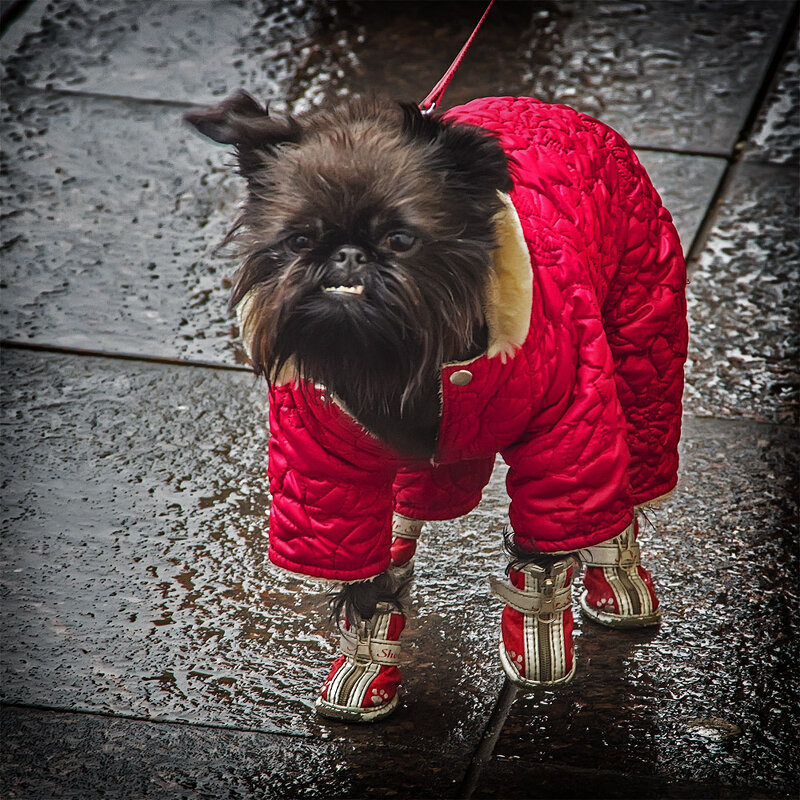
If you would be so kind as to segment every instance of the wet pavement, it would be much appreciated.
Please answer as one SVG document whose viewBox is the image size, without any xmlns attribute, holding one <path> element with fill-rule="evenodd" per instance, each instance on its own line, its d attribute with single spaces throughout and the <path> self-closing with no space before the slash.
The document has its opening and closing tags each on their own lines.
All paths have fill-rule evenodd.
<svg viewBox="0 0 800 800">
<path fill-rule="evenodd" d="M 2 680 L 0 787 L 12 798 L 573 797 L 794 797 L 800 787 L 798 527 L 800 264 L 798 218 L 800 110 L 796 4 L 785 2 L 499 2 L 447 94 L 451 105 L 481 94 L 529 93 L 601 116 L 631 139 L 675 218 L 690 260 L 690 349 L 680 485 L 642 535 L 666 612 L 657 632 L 618 633 L 578 623 L 576 681 L 561 691 L 516 692 L 505 682 L 495 653 L 500 605 L 488 596 L 488 576 L 503 569 L 500 541 L 507 503 L 500 463 L 480 507 L 463 519 L 431 525 L 420 552 L 401 707 L 387 722 L 367 727 L 329 723 L 314 716 L 311 704 L 335 651 L 320 592 L 269 566 L 266 559 L 265 393 L 244 368 L 226 305 L 232 262 L 217 247 L 241 197 L 228 155 L 181 127 L 182 111 L 243 86 L 295 110 L 372 88 L 419 100 L 439 77 L 482 9 L 483 3 L 165 2 L 34 0 L 0 38 L 3 67 L 0 171 L 3 507 L 0 526 Z"/>
</svg>

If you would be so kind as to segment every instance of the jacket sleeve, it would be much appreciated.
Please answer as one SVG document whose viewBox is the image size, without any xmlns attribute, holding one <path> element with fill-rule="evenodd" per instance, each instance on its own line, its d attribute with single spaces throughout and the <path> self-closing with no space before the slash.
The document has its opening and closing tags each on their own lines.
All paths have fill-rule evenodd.
<svg viewBox="0 0 800 800">
<path fill-rule="evenodd" d="M 394 510 L 402 515 L 413 519 L 430 521 L 452 519 L 463 515 L 474 509 L 480 502 L 483 490 L 491 477 L 495 461 L 494 456 L 484 458 L 434 465 L 427 463 L 399 469 L 394 484 Z"/>
<path fill-rule="evenodd" d="M 392 486 L 397 468 L 390 452 L 333 403 L 324 401 L 317 390 L 294 383 L 273 388 L 270 393 L 269 481 L 272 498 L 269 535 L 269 558 L 277 566 L 312 577 L 341 581 L 355 581 L 372 578 L 387 568 L 390 560 L 392 501 Z"/>
<path fill-rule="evenodd" d="M 631 464 L 629 472 L 632 502 L 637 505 L 654 499 L 670 491 L 677 482 L 678 452 L 681 424 L 684 362 L 687 354 L 687 330 L 685 293 L 686 271 L 680 241 L 669 213 L 663 206 L 644 169 L 633 154 L 621 147 L 614 148 L 619 157 L 626 152 L 626 191 L 622 203 L 626 226 L 622 226 L 619 265 L 604 303 L 603 311 L 608 339 L 616 363 L 615 372 L 618 396 L 627 421 Z"/>
</svg>

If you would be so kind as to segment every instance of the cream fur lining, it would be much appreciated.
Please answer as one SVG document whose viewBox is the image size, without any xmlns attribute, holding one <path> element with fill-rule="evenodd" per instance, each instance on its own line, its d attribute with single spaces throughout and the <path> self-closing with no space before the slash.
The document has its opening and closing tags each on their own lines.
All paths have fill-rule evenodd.
<svg viewBox="0 0 800 800">
<path fill-rule="evenodd" d="M 503 363 L 522 346 L 528 335 L 532 305 L 532 272 L 529 252 L 517 212 L 508 194 L 497 192 L 504 205 L 494 220 L 497 248 L 494 252 L 486 291 L 485 312 L 489 332 L 488 357 L 500 356 Z"/>
<path fill-rule="evenodd" d="M 657 497 L 640 504 L 636 506 L 637 509 L 641 508 L 657 510 L 661 509 L 665 503 L 673 500 L 678 488 L 677 486 L 669 491 Z"/>
<path fill-rule="evenodd" d="M 497 248 L 493 251 L 484 304 L 484 309 L 489 333 L 487 355 L 490 358 L 499 356 L 504 364 L 524 344 L 528 334 L 532 304 L 532 273 L 529 253 L 517 212 L 508 194 L 497 192 L 504 205 L 494 218 Z M 252 329 L 247 323 L 252 298 L 249 293 L 236 307 L 242 342 L 247 355 L 251 358 Z M 280 384 L 287 383 L 297 377 L 296 368 L 288 363 L 274 383 Z"/>
</svg>

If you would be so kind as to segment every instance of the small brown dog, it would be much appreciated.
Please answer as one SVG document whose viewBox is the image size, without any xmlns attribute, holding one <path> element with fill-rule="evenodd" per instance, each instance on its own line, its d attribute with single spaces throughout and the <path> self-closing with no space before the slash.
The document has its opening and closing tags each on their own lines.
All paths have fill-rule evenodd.
<svg viewBox="0 0 800 800">
<path fill-rule="evenodd" d="M 511 583 L 494 587 L 504 602 L 500 656 L 508 678 L 525 687 L 564 683 L 573 676 L 571 585 L 579 558 L 587 565 L 581 608 L 592 620 L 611 626 L 657 625 L 660 611 L 649 574 L 640 566 L 634 507 L 664 494 L 675 486 L 686 336 L 683 260 L 677 233 L 642 167 L 623 139 L 594 119 L 528 98 L 484 98 L 436 117 L 388 100 L 355 100 L 333 110 L 275 118 L 243 91 L 211 109 L 187 114 L 188 121 L 209 138 L 235 147 L 249 193 L 230 237 L 239 242 L 243 261 L 232 295 L 254 368 L 270 385 L 270 559 L 285 569 L 345 584 L 334 606 L 341 625 L 343 654 L 335 663 L 316 706 L 323 714 L 341 719 L 372 720 L 389 714 L 397 705 L 399 637 L 404 625 L 402 596 L 423 520 L 457 517 L 477 506 L 499 451 L 509 464 Z"/>
</svg>

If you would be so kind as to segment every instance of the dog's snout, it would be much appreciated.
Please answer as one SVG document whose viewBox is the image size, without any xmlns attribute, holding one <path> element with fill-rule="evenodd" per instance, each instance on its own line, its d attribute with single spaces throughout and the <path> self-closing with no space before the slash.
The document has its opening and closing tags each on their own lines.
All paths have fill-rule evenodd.
<svg viewBox="0 0 800 800">
<path fill-rule="evenodd" d="M 336 251 L 333 257 L 333 261 L 339 266 L 346 269 L 359 267 L 367 263 L 367 255 L 364 250 L 358 247 L 348 245 L 342 247 Z"/>
<path fill-rule="evenodd" d="M 363 283 L 364 269 L 369 260 L 366 252 L 357 246 L 347 245 L 340 247 L 333 252 L 328 263 L 326 283 L 330 285 L 336 285 L 349 286 Z"/>
</svg>

